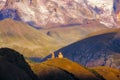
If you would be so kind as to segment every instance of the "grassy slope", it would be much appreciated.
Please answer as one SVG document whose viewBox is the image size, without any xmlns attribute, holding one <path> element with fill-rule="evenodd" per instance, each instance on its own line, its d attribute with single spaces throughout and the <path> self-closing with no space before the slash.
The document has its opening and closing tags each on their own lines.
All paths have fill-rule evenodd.
<svg viewBox="0 0 120 80">
<path fill-rule="evenodd" d="M 56 67 L 47 65 L 48 64 L 32 64 L 32 68 L 34 71 L 36 75 L 37 73 L 37 75 L 40 79 L 41 80 L 55 80 L 53 79 L 58 80 L 65 80 L 63 79 L 68 80 L 73 80 L 74 78 L 70 75 L 62 70 Z"/>
<path fill-rule="evenodd" d="M 55 58 L 57 59 L 51 59 L 46 61 L 42 63 L 34 64 L 30 64 L 32 68 L 32 69 L 39 77 L 44 74 L 45 75 L 51 75 L 49 73 L 52 71 L 55 73 L 56 70 L 56 75 L 59 71 L 57 69 L 64 71 L 65 71 L 70 75 L 71 73 L 72 77 L 73 77 L 77 79 L 85 80 L 89 80 L 87 79 L 92 80 L 101 80 L 99 79 L 91 72 L 78 64 L 69 60 L 64 58 L 65 59 L 61 59 Z"/>
<path fill-rule="evenodd" d="M 21 52 L 22 53 L 26 56 L 43 56 L 43 55 L 39 53 L 48 53 L 48 51 L 47 51 L 50 47 L 53 44 L 51 43 L 55 43 L 55 41 L 51 38 L 45 35 L 33 28 L 24 23 L 11 20 L 12 19 L 7 19 L 5 20 L 0 22 L 0 47 L 10 47 L 16 49 L 16 50 Z M 55 46 L 53 45 L 53 48 L 57 46 Z"/>
<path fill-rule="evenodd" d="M 88 35 L 92 33 L 97 32 L 102 30 L 106 30 L 109 28 L 107 28 L 103 25 L 97 22 L 97 21 L 93 21 L 95 22 L 92 22 L 88 24 L 80 25 L 76 25 L 70 26 L 70 25 L 66 27 L 58 27 L 50 29 L 40 30 L 42 32 L 46 34 L 49 32 L 51 34 L 47 35 L 55 39 L 56 40 L 58 40 L 61 45 L 65 46 L 72 43 L 82 39 L 86 37 Z"/>
<path fill-rule="evenodd" d="M 91 69 L 87 68 L 84 67 L 76 63 L 64 58 L 63 59 L 59 59 L 57 58 L 55 59 L 50 59 L 44 62 L 40 63 L 30 63 L 30 65 L 32 69 L 35 73 L 36 74 L 37 74 L 39 78 L 44 80 L 46 77 L 46 80 L 55 80 L 56 76 L 59 80 L 60 77 L 63 77 L 63 79 L 61 80 L 72 80 L 70 79 L 74 80 L 72 79 L 79 80 L 120 80 L 120 70 L 108 67 L 96 67 Z M 67 78 L 71 76 L 73 78 L 69 78 L 69 79 Z M 61 75 L 62 73 L 63 75 Z M 64 75 L 64 77 L 62 76 Z M 66 78 L 65 76 L 66 74 Z M 51 77 L 52 75 L 52 79 Z"/>
<path fill-rule="evenodd" d="M 120 80 L 120 71 L 119 70 L 107 67 L 95 67 L 97 68 L 92 68 L 101 75 L 107 80 Z"/>
</svg>

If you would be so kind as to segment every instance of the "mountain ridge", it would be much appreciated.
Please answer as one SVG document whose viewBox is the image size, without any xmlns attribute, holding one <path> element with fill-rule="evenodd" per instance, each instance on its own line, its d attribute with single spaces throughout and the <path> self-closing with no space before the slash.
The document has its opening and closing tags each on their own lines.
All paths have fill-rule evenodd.
<svg viewBox="0 0 120 80">
<path fill-rule="evenodd" d="M 116 9 L 117 11 L 118 12 L 119 12 L 117 1 L 117 0 L 111 1 L 113 0 L 107 1 L 103 1 L 105 0 L 99 1 L 99 2 L 95 0 L 96 1 L 90 0 L 72 0 L 62 1 L 58 0 L 58 1 L 53 0 L 47 1 L 49 0 L 40 0 L 42 1 L 36 0 L 25 1 L 21 0 L 4 0 L 0 5 L 1 5 L 1 9 L 0 11 L 2 19 L 6 18 L 8 17 L 16 20 L 20 20 L 29 24 L 39 29 L 40 28 L 49 28 L 63 25 L 74 24 L 84 24 L 84 21 L 87 20 L 96 20 L 98 19 L 100 23 L 104 24 L 105 25 L 110 28 L 113 27 L 118 27 L 120 26 L 116 24 L 116 16 L 118 13 L 116 13 Z M 4 13 L 4 12 L 9 12 L 5 14 Z M 26 9 L 23 8 L 25 7 Z M 40 14 L 42 15 L 39 15 Z"/>
</svg>

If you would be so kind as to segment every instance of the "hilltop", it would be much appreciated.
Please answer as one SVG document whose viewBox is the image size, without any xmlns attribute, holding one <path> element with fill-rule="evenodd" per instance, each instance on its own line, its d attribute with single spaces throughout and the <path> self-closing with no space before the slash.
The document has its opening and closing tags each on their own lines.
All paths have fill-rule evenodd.
<svg viewBox="0 0 120 80">
<path fill-rule="evenodd" d="M 41 63 L 30 63 L 30 65 L 32 69 L 39 78 L 39 79 L 44 80 L 44 79 L 47 80 L 62 80 L 60 79 L 65 80 L 119 80 L 120 78 L 120 71 L 117 69 L 112 68 L 108 67 L 104 67 L 100 66 L 101 67 L 88 68 L 81 65 L 75 62 L 72 62 L 71 60 L 64 58 L 55 58 L 53 59 L 49 59 Z"/>
<path fill-rule="evenodd" d="M 45 80 L 43 79 L 48 80 L 52 80 L 50 79 L 54 80 L 58 79 L 56 80 L 62 80 L 60 79 L 65 80 L 67 80 L 65 79 L 70 80 L 82 80 L 80 79 L 85 80 L 102 80 L 98 77 L 95 77 L 97 76 L 82 66 L 78 64 L 67 59 L 63 58 L 61 59 L 57 58 L 55 59 L 50 59 L 46 61 L 41 63 L 31 64 L 31 67 L 32 69 L 39 78 L 40 79 Z"/>
</svg>

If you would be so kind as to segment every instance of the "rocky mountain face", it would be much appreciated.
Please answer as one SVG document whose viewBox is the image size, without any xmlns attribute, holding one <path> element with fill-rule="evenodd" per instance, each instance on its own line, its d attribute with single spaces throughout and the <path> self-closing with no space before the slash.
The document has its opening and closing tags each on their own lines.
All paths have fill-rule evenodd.
<svg viewBox="0 0 120 80">
<path fill-rule="evenodd" d="M 88 67 L 103 66 L 107 66 L 111 67 L 120 68 L 120 58 L 119 60 L 120 54 L 120 30 L 115 30 L 115 31 L 99 35 L 90 37 L 87 38 L 72 44 L 60 49 L 59 50 L 55 52 L 56 57 L 60 51 L 61 52 L 62 52 L 64 56 L 65 57 L 77 62 L 83 65 Z M 45 58 L 45 59 L 51 56 L 52 55 L 50 55 Z"/>
<path fill-rule="evenodd" d="M 107 27 L 111 27 L 115 26 L 118 27 L 118 25 L 116 23 L 116 9 L 118 13 L 119 11 L 118 6 L 120 5 L 116 3 L 120 0 L 98 0 L 100 1 L 96 0 L 56 0 L 58 1 L 54 0 L 1 0 L 0 3 L 0 18 L 1 20 L 5 18 L 11 18 L 17 20 L 21 20 L 33 26 L 33 27 L 40 28 L 49 28 L 58 26 L 69 25 L 83 24 L 87 21 L 85 20 L 94 20 L 98 19 L 100 23 L 101 23 L 107 26 Z"/>
</svg>

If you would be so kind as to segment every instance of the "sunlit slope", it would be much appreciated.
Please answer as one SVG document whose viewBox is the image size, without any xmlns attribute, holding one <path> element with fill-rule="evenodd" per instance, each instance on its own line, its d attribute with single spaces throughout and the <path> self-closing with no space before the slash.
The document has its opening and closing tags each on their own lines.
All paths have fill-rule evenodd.
<svg viewBox="0 0 120 80">
<path fill-rule="evenodd" d="M 102 24 L 100 23 L 96 20 L 97 21 L 92 21 L 88 23 L 81 25 L 83 24 L 79 25 L 76 25 L 78 24 L 64 26 L 58 27 L 43 30 L 39 30 L 44 33 L 48 36 L 58 41 L 59 41 L 60 44 L 63 45 L 62 47 L 70 44 L 80 40 L 84 38 L 89 34 L 100 31 L 109 29 L 107 28 Z"/>
<path fill-rule="evenodd" d="M 29 26 L 26 24 L 21 22 L 10 20 L 12 19 L 5 19 L 7 20 L 0 21 L 0 47 L 10 47 L 16 49 L 16 50 L 21 52 L 22 53 L 26 56 L 28 57 L 31 56 L 40 56 L 40 57 L 44 55 L 46 54 L 44 53 L 49 53 L 48 50 L 53 43 L 55 43 L 55 41 L 51 38 L 50 37 L 43 34 L 30 26 Z M 53 44 L 52 48 L 56 47 Z"/>
<path fill-rule="evenodd" d="M 50 59 L 46 61 L 41 63 L 31 64 L 31 67 L 33 71 L 37 74 L 39 78 L 45 80 L 43 79 L 48 80 L 52 80 L 50 79 L 55 80 L 57 80 L 55 79 L 60 80 L 102 80 L 94 75 L 96 74 L 94 74 L 82 66 L 76 63 L 64 58 L 62 59 L 57 58 L 55 59 Z"/>
<path fill-rule="evenodd" d="M 120 80 L 120 70 L 115 69 L 107 67 L 97 67 L 95 68 L 94 69 L 94 70 L 104 77 L 106 80 Z"/>
</svg>

